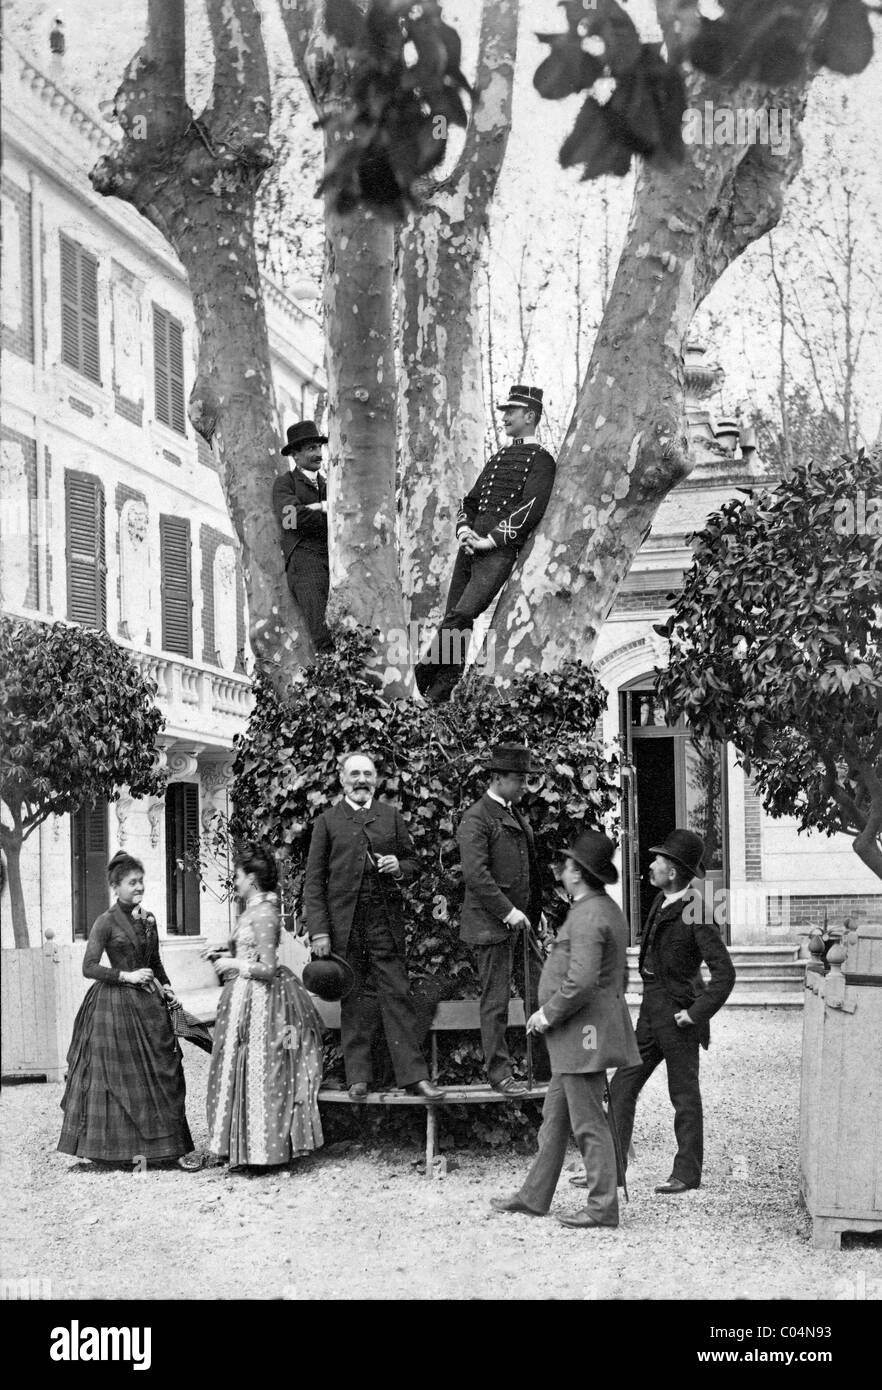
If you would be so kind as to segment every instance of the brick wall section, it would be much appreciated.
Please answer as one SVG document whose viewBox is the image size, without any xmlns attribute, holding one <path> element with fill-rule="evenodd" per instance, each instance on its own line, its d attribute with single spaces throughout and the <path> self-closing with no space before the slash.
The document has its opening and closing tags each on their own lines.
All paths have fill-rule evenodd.
<svg viewBox="0 0 882 1390">
<path fill-rule="evenodd" d="M 641 611 L 654 612 L 658 610 L 668 610 L 670 606 L 668 596 L 671 592 L 670 587 L 662 589 L 639 592 L 619 592 L 614 601 L 610 613 L 614 615 L 626 612 L 632 613 Z"/>
<path fill-rule="evenodd" d="M 197 432 L 196 434 L 197 456 L 198 462 L 202 465 L 210 468 L 220 474 L 219 460 L 213 450 L 207 443 L 203 437 Z"/>
<path fill-rule="evenodd" d="M 6 177 L 2 176 L 2 194 L 16 207 L 19 217 L 20 245 L 21 322 L 16 331 L 4 324 L 2 328 L 2 347 L 33 363 L 34 357 L 33 285 L 31 192 L 20 188 Z"/>
<path fill-rule="evenodd" d="M 829 926 L 840 926 L 846 917 L 855 920 L 882 922 L 882 891 L 878 894 L 838 895 L 792 895 L 785 901 L 779 896 L 768 896 L 767 901 L 768 923 L 785 925 L 795 929 L 815 926 L 824 927 L 825 916 Z"/>
<path fill-rule="evenodd" d="M 118 393 L 114 387 L 114 404 L 116 413 L 137 426 L 142 426 L 143 420 L 143 403 L 130 401 Z"/>
<path fill-rule="evenodd" d="M 24 435 L 5 426 L 0 426 L 0 438 L 16 443 L 22 448 L 27 482 L 28 516 L 28 585 L 24 600 L 24 607 L 37 610 L 38 605 L 39 576 L 36 526 L 38 522 L 37 514 L 37 449 L 36 442 Z"/>
<path fill-rule="evenodd" d="M 746 881 L 758 881 L 762 879 L 762 808 L 760 799 L 756 792 L 752 778 L 745 778 L 744 793 L 745 870 Z"/>
</svg>

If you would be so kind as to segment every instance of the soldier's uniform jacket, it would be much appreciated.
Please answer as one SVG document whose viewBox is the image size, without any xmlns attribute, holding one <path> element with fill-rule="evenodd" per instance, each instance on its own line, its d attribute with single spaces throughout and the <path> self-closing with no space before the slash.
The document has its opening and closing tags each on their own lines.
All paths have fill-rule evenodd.
<svg viewBox="0 0 882 1390">
<path fill-rule="evenodd" d="M 555 476 L 555 462 L 551 454 L 534 440 L 522 440 L 511 443 L 493 455 L 464 499 L 457 517 L 457 534 L 462 527 L 469 527 L 482 537 L 490 536 L 499 549 L 519 551 L 546 511 Z"/>
</svg>

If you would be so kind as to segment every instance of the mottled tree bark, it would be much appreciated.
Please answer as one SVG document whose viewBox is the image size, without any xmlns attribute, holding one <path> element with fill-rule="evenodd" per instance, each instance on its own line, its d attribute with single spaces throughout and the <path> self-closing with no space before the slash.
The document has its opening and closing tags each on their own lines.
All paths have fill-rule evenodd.
<svg viewBox="0 0 882 1390">
<path fill-rule="evenodd" d="M 325 199 L 326 256 L 324 290 L 324 317 L 328 390 L 330 583 L 328 620 L 379 630 L 377 674 L 391 696 L 405 695 L 413 690 L 412 668 L 400 664 L 405 618 L 396 539 L 396 370 L 393 333 L 394 226 L 364 207 L 342 217 L 334 208 L 332 192 Z M 320 118 L 334 115 L 350 95 L 353 78 L 353 57 L 325 31 L 325 0 L 293 0 L 281 10 L 294 56 Z M 325 130 L 326 160 L 339 136 L 330 125 Z"/>
<path fill-rule="evenodd" d="M 477 78 L 478 103 L 471 116 L 461 157 L 448 177 L 420 187 L 421 204 L 400 233 L 397 296 L 399 320 L 399 449 L 401 494 L 400 537 L 402 583 L 412 619 L 431 626 L 439 620 L 455 552 L 454 520 L 459 503 L 483 465 L 484 410 L 477 284 L 491 201 L 505 155 L 511 123 L 512 88 L 518 31 L 518 0 L 483 0 Z"/>
<path fill-rule="evenodd" d="M 253 236 L 255 197 L 262 175 L 272 160 L 269 149 L 270 91 L 260 20 L 252 0 L 206 0 L 216 63 L 211 101 L 197 120 L 185 103 L 184 7 L 176 0 L 150 0 L 147 41 L 130 63 L 116 97 L 115 113 L 125 133 L 119 148 L 99 162 L 91 176 L 96 191 L 128 201 L 167 238 L 187 271 L 199 335 L 198 371 L 188 407 L 192 424 L 207 441 L 217 441 L 228 506 L 241 547 L 254 656 L 281 693 L 310 650 L 308 631 L 287 588 L 277 525 L 269 500 L 278 465 L 270 352 Z"/>
<path fill-rule="evenodd" d="M 695 311 L 723 273 L 745 248 L 779 222 L 786 188 L 799 168 L 801 149 L 798 127 L 809 79 L 796 91 L 774 93 L 752 86 L 725 89 L 720 82 L 693 76 L 690 81 L 690 105 L 741 108 L 788 105 L 792 117 L 789 145 L 689 145 L 683 165 L 665 171 L 644 165 L 637 180 L 626 243 L 559 461 L 555 489 L 545 517 L 502 597 L 494 619 L 502 675 L 533 668 L 552 669 L 569 657 L 590 660 L 600 628 L 665 495 L 691 471 L 685 412 L 683 351 Z"/>
<path fill-rule="evenodd" d="M 30 944 L 28 920 L 21 876 L 21 854 L 24 837 L 20 820 L 15 819 L 12 827 L 0 826 L 0 848 L 5 856 L 7 877 L 10 899 L 10 910 L 12 919 L 14 944 L 17 949 L 27 948 Z"/>
</svg>

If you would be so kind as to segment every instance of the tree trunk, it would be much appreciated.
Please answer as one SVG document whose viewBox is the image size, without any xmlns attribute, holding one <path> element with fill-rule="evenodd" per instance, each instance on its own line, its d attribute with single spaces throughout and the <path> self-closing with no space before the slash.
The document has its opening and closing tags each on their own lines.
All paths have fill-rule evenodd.
<svg viewBox="0 0 882 1390">
<path fill-rule="evenodd" d="M 483 0 L 476 86 L 480 98 L 469 123 L 462 155 L 449 177 L 420 189 L 422 204 L 401 231 L 399 244 L 398 295 L 400 364 L 399 397 L 399 450 L 401 481 L 401 566 L 404 592 L 412 619 L 432 627 L 440 617 L 455 552 L 454 521 L 460 500 L 483 465 L 484 409 L 477 292 L 482 250 L 486 238 L 490 204 L 505 155 L 511 123 L 511 102 L 518 29 L 518 0 Z"/>
<path fill-rule="evenodd" d="M 413 669 L 399 662 L 406 625 L 396 542 L 396 370 L 393 335 L 394 227 L 364 207 L 342 217 L 334 208 L 331 192 L 325 198 L 326 251 L 324 305 L 328 391 L 330 591 L 328 607 L 329 620 L 379 630 L 377 675 L 390 697 L 413 693 Z M 321 120 L 337 113 L 353 92 L 354 66 L 352 55 L 325 31 L 325 0 L 293 0 L 281 10 L 294 57 Z M 340 136 L 332 125 L 325 128 L 326 162 Z"/>
<path fill-rule="evenodd" d="M 253 235 L 256 192 L 269 163 L 270 90 L 259 17 L 252 0 L 207 0 L 216 63 L 212 99 L 198 120 L 184 102 L 184 8 L 174 0 L 150 0 L 148 40 L 129 65 L 116 98 L 116 114 L 126 135 L 116 151 L 99 162 L 91 176 L 96 191 L 129 202 L 168 239 L 188 274 L 199 334 L 198 374 L 190 399 L 190 419 L 207 442 L 217 439 L 226 498 L 241 547 L 254 655 L 281 694 L 311 649 L 307 628 L 286 584 L 278 527 L 269 502 L 278 462 L 270 351 Z"/>
<path fill-rule="evenodd" d="M 682 165 L 664 171 L 644 165 L 637 180 L 626 243 L 559 461 L 555 489 L 546 515 L 501 599 L 494 621 L 502 672 L 552 668 L 569 657 L 590 660 L 600 628 L 665 495 L 691 471 L 685 412 L 683 351 L 695 310 L 728 266 L 753 241 L 778 223 L 785 189 L 800 164 L 799 132 L 791 130 L 789 152 L 767 145 L 692 145 Z M 694 76 L 690 84 L 691 105 L 756 109 L 765 103 L 788 105 L 794 125 L 804 104 L 804 91 L 770 94 L 746 85 L 734 91 Z"/>
<path fill-rule="evenodd" d="M 23 838 L 21 830 L 12 830 L 5 826 L 0 831 L 0 847 L 5 855 L 13 926 L 14 944 L 17 949 L 30 947 L 29 929 L 22 885 L 20 860 Z"/>
</svg>

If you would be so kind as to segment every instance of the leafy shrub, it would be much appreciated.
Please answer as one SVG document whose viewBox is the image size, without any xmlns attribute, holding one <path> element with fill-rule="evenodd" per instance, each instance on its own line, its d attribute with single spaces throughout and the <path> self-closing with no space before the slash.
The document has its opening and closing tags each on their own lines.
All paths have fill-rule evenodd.
<svg viewBox="0 0 882 1390">
<path fill-rule="evenodd" d="M 288 699 L 280 701 L 265 681 L 255 680 L 256 703 L 246 733 L 235 740 L 233 835 L 266 840 L 281 858 L 287 903 L 297 909 L 314 818 L 340 796 L 337 759 L 344 752 L 364 747 L 378 764 L 378 797 L 396 801 L 406 818 L 423 871 L 415 883 L 404 890 L 407 903 L 407 958 L 418 1002 L 422 992 L 435 999 L 478 995 L 472 953 L 458 941 L 458 920 L 464 891 L 455 832 L 463 811 L 487 789 L 489 752 L 497 742 L 513 740 L 528 743 L 539 771 L 531 778 L 521 808 L 533 825 L 540 862 L 544 864 L 582 828 L 606 823 L 615 806 L 615 760 L 605 757 L 598 727 L 607 696 L 592 672 L 580 662 L 570 662 L 552 674 L 532 673 L 516 678 L 505 692 L 475 673 L 467 673 L 450 704 L 439 708 L 407 700 L 386 701 L 365 670 L 373 639 L 364 632 L 341 634 L 336 652 L 320 658 L 294 681 Z M 444 1080 L 471 1081 L 481 1074 L 480 1046 L 470 1037 L 441 1050 Z M 545 885 L 549 916 L 555 910 L 554 881 L 549 868 Z M 475 1134 L 488 1123 L 485 1115 L 461 1122 Z M 501 1124 L 494 1107 L 488 1132 Z"/>
</svg>

